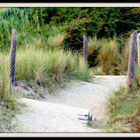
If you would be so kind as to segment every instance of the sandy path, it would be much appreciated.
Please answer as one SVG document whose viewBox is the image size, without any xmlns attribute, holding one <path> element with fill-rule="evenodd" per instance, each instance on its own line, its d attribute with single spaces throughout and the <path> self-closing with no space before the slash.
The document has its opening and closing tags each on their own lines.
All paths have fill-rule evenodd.
<svg viewBox="0 0 140 140">
<path fill-rule="evenodd" d="M 121 86 L 125 86 L 126 82 L 126 76 L 95 76 L 92 83 L 84 82 L 76 82 L 69 86 L 69 88 L 64 89 L 60 89 L 57 94 L 57 96 L 49 95 L 51 94 L 46 94 L 46 97 L 47 101 L 54 103 L 57 103 L 71 106 L 75 107 L 79 107 L 87 109 L 91 111 L 93 116 L 98 120 L 103 122 L 106 119 L 104 113 L 105 115 L 105 109 L 108 99 L 113 93 L 113 91 L 118 90 Z"/>
<path fill-rule="evenodd" d="M 19 101 L 23 103 L 27 106 L 25 111 L 21 114 L 18 114 L 14 120 L 12 121 L 15 121 L 20 125 L 22 126 L 22 129 L 17 129 L 16 132 L 102 132 L 102 130 L 90 128 L 82 121 L 78 119 L 79 117 L 78 113 L 79 114 L 83 115 L 87 114 L 90 110 L 97 121 L 104 122 L 105 118 L 105 109 L 107 101 L 107 98 L 110 97 L 113 92 L 113 90 L 117 90 L 120 86 L 124 86 L 126 82 L 126 76 L 97 76 L 93 79 L 92 83 L 77 81 L 79 82 L 74 82 L 67 87 L 68 88 L 58 90 L 58 92 L 56 96 L 48 94 L 46 94 L 46 98 L 44 101 L 40 101 L 29 99 L 21 98 Z"/>
<path fill-rule="evenodd" d="M 92 129 L 88 127 L 87 126 L 83 121 L 78 120 L 79 114 L 87 114 L 89 110 L 76 107 L 72 107 L 64 105 L 51 103 L 39 101 L 23 98 L 19 100 L 21 101 L 19 102 L 25 103 L 27 107 L 25 111 L 22 115 L 20 114 L 16 116 L 16 121 L 18 121 L 22 127 L 22 130 L 19 129 L 15 131 L 22 132 L 100 132 L 100 130 L 96 129 Z"/>
</svg>

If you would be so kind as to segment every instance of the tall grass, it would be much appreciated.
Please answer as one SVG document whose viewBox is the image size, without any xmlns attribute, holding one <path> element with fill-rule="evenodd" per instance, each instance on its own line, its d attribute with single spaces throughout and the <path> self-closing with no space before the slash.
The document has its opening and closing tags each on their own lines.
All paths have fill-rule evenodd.
<svg viewBox="0 0 140 140">
<path fill-rule="evenodd" d="M 4 59 L 6 58 L 1 52 L 0 54 L 0 99 L 5 101 L 11 98 L 9 97 L 12 97 L 12 92 L 10 84 L 10 68 L 8 59 Z"/>
<path fill-rule="evenodd" d="M 52 49 L 61 48 L 62 48 L 62 47 L 64 44 L 64 40 L 66 36 L 66 34 L 64 33 L 59 33 L 53 36 L 49 36 L 47 40 L 47 48 L 51 49 L 50 48 Z"/>
<path fill-rule="evenodd" d="M 96 37 L 98 36 L 93 36 L 95 37 L 89 38 L 88 45 L 88 55 L 92 55 L 94 52 L 94 51 L 98 50 L 101 46 L 101 40 Z"/>
<path fill-rule="evenodd" d="M 97 66 L 98 69 L 100 66 L 99 73 L 105 74 L 116 74 L 114 75 L 122 74 L 126 74 L 128 64 L 129 50 L 130 43 L 130 39 L 129 38 L 127 42 L 126 41 L 125 46 L 124 46 L 120 52 L 119 47 L 120 47 L 116 37 L 112 38 L 106 38 L 98 39 L 96 36 L 92 38 L 89 38 L 89 42 L 88 47 L 89 45 L 88 52 L 88 56 L 89 64 L 94 67 L 95 66 Z M 98 72 L 97 68 L 95 73 L 98 73 L 97 70 Z"/>
<path fill-rule="evenodd" d="M 126 43 L 125 44 L 125 45 L 122 51 L 121 58 L 121 65 L 123 70 L 126 71 L 127 71 L 128 67 L 129 56 L 131 43 L 131 38 L 128 38 Z"/>
<path fill-rule="evenodd" d="M 117 70 L 118 66 L 119 65 L 121 61 L 120 60 L 120 55 L 119 53 L 116 39 L 115 38 L 113 39 L 103 39 L 101 40 L 102 48 L 101 46 L 99 54 L 98 57 L 100 66 L 101 64 L 102 69 L 105 74 L 110 74 L 114 73 L 118 74 L 116 73 L 120 70 Z"/>
<path fill-rule="evenodd" d="M 59 50 L 57 49 L 53 50 L 39 49 L 34 48 L 30 47 L 32 48 L 27 48 L 23 50 L 21 49 L 17 51 L 17 56 L 16 75 L 16 79 L 19 80 L 32 80 L 37 82 L 43 85 L 45 85 L 49 86 L 50 89 L 54 89 L 53 88 L 63 84 L 70 79 L 78 79 L 87 81 L 88 80 L 91 78 L 91 75 L 87 67 L 84 63 L 84 61 L 82 57 L 76 54 L 74 54 L 71 52 L 67 52 L 60 49 Z"/>
<path fill-rule="evenodd" d="M 48 50 L 52 49 L 52 50 L 54 49 L 63 48 L 65 36 L 66 36 L 66 33 L 62 32 L 58 32 L 55 34 L 53 34 L 48 37 L 43 36 L 39 35 L 33 36 L 30 34 L 26 32 L 21 33 L 23 34 L 19 34 L 22 35 L 22 38 L 20 39 L 24 38 L 24 40 L 22 44 L 19 44 L 20 48 L 25 48 L 25 47 L 27 48 L 32 47 L 40 49 L 41 48 L 48 49 Z M 56 26 L 55 28 L 57 28 Z M 19 37 L 21 37 L 20 35 Z"/>
</svg>

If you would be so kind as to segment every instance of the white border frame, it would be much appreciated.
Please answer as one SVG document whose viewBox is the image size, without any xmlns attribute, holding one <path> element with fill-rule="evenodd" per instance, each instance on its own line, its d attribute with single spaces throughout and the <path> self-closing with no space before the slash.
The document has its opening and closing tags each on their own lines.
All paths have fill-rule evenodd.
<svg viewBox="0 0 140 140">
<path fill-rule="evenodd" d="M 0 133 L 0 137 L 140 137 L 140 133 L 81 133 L 83 132 L 79 133 L 66 133 L 68 132 L 60 133 L 56 132 L 52 133 L 47 132 L 45 133 L 28 133 L 22 132 L 24 133 Z M 0 3 L 0 7 L 12 7 L 10 8 L 19 7 L 139 7 L 140 9 L 140 3 Z"/>
<path fill-rule="evenodd" d="M 57 3 L 0 3 L 0 7 L 140 7 L 140 3 L 59 3 L 55 2 Z"/>
</svg>

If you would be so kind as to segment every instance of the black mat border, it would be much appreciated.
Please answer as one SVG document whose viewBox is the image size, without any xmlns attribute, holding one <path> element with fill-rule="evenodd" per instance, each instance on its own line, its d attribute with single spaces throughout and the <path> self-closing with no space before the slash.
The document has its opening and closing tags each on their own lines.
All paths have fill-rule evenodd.
<svg viewBox="0 0 140 140">
<path fill-rule="evenodd" d="M 0 3 L 140 3 L 140 0 L 0 0 Z"/>
</svg>

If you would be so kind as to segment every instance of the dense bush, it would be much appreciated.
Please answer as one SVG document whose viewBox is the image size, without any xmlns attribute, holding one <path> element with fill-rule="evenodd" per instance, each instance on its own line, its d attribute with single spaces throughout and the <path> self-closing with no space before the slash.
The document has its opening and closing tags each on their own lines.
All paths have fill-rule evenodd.
<svg viewBox="0 0 140 140">
<path fill-rule="evenodd" d="M 139 29 L 140 25 L 139 24 L 140 18 L 139 13 L 140 15 L 140 8 L 122 8 L 116 7 L 118 8 L 104 7 L 100 8 L 96 7 L 86 8 L 81 7 L 73 8 L 47 8 L 40 8 L 1 8 L 0 13 L 0 17 L 1 21 L 0 26 L 0 48 L 4 47 L 8 47 L 10 42 L 10 33 L 12 28 L 15 28 L 19 33 L 19 42 L 21 43 L 25 42 L 27 43 L 32 40 L 32 36 L 35 37 L 41 36 L 48 37 L 53 34 L 57 32 L 65 31 L 67 34 L 65 42 L 66 47 L 74 49 L 79 50 L 82 45 L 82 37 L 85 30 L 88 36 L 92 36 L 97 35 L 98 38 L 111 37 L 115 36 L 119 38 L 128 36 L 132 30 Z M 55 25 L 59 29 L 52 30 Z M 28 40 L 27 38 L 28 35 Z"/>
</svg>

